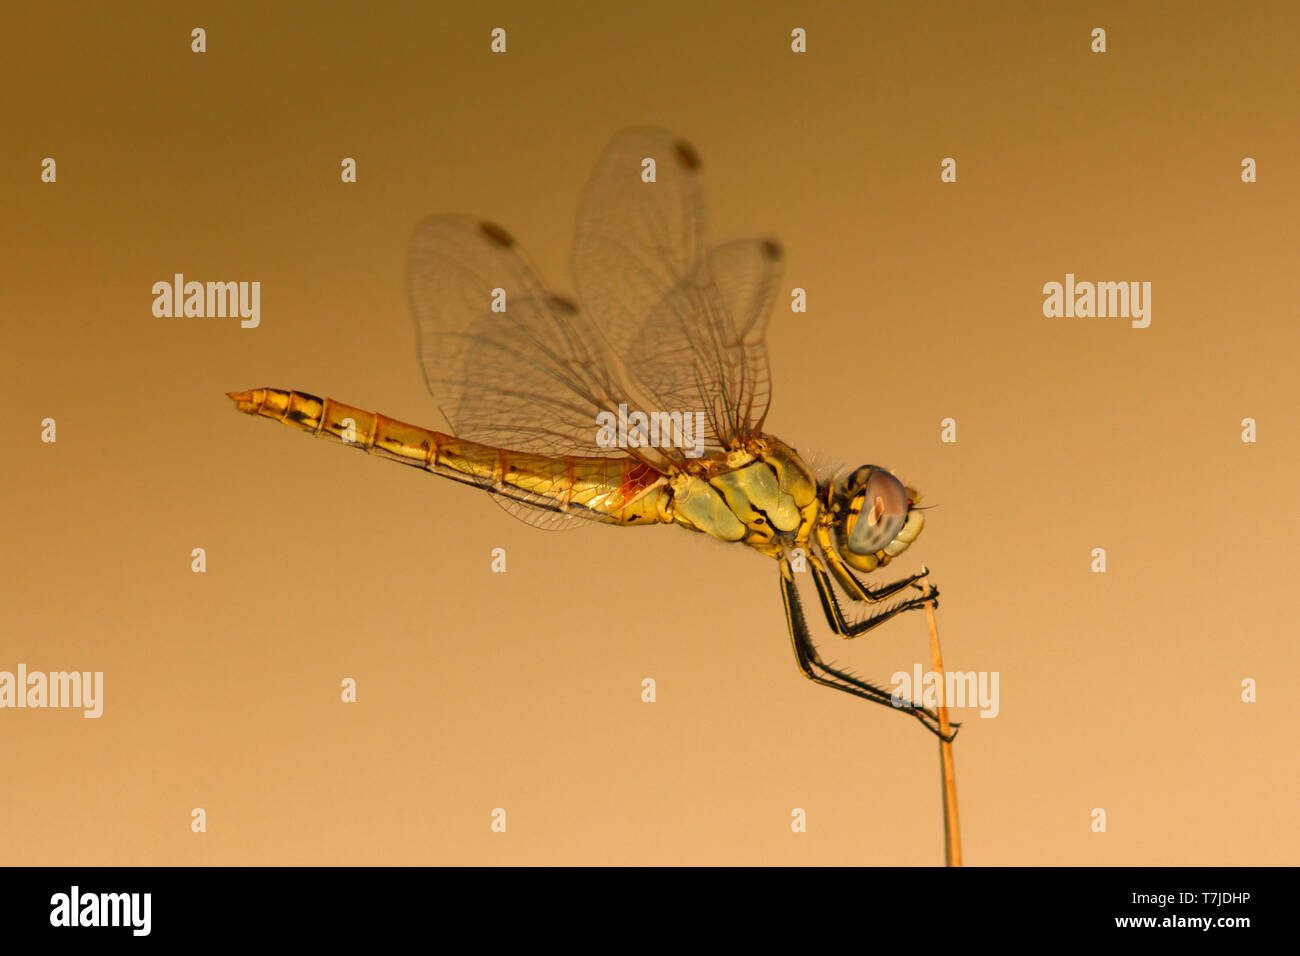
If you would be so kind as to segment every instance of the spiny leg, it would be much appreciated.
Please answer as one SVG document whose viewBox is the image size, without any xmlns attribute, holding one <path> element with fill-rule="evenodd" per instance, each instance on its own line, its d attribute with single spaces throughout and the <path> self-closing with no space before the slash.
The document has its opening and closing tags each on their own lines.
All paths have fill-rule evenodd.
<svg viewBox="0 0 1300 956">
<path fill-rule="evenodd" d="M 850 624 L 844 617 L 827 572 L 817 555 L 811 555 L 811 566 L 820 599 L 828 621 L 837 634 L 845 638 L 853 638 L 886 622 L 898 614 L 909 610 L 920 609 L 932 602 L 937 607 L 938 590 L 933 588 L 928 596 L 910 599 L 892 607 L 874 613 L 863 621 Z M 911 585 L 927 572 L 886 585 L 874 592 L 876 601 Z"/>
<path fill-rule="evenodd" d="M 945 737 L 939 730 L 937 715 L 928 709 L 917 706 L 909 701 L 895 701 L 894 696 L 884 689 L 827 665 L 821 660 L 811 638 L 791 569 L 787 561 L 782 559 L 780 566 L 782 595 L 795 654 L 800 671 L 812 681 L 894 709 L 909 713 L 920 721 L 926 729 L 945 740 L 953 740 L 958 725 L 953 724 L 951 733 Z"/>
<path fill-rule="evenodd" d="M 884 623 L 904 611 L 923 608 L 932 601 L 937 609 L 938 588 L 932 588 L 926 597 L 910 599 L 895 606 L 875 613 L 863 621 L 851 624 L 845 619 L 826 570 L 816 554 L 811 558 L 815 584 L 828 622 L 838 635 L 846 639 L 853 638 Z M 879 588 L 875 593 L 880 598 L 903 589 L 928 574 L 928 568 L 920 573 Z M 931 718 L 937 722 L 937 715 L 923 708 L 919 708 Z M 961 727 L 959 722 L 951 722 L 950 727 Z"/>
<path fill-rule="evenodd" d="M 894 582 L 877 586 L 873 588 L 846 567 L 843 568 L 844 573 L 857 587 L 853 590 L 848 592 L 853 600 L 875 603 L 885 600 L 905 588 L 912 587 L 920 590 L 922 586 L 916 583 L 930 574 L 928 567 L 922 566 L 921 571 Z"/>
<path fill-rule="evenodd" d="M 816 536 L 820 551 L 829 564 L 829 571 L 851 600 L 860 602 L 877 603 L 910 586 L 922 591 L 922 586 L 916 583 L 930 574 L 928 568 L 923 566 L 920 572 L 900 580 L 873 588 L 855 574 L 837 552 L 830 538 L 830 533 L 825 527 L 817 528 Z"/>
</svg>

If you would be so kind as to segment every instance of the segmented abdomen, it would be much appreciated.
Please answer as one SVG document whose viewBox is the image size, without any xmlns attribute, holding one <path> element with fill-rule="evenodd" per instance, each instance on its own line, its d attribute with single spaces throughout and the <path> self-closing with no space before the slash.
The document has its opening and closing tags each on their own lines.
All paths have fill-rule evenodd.
<svg viewBox="0 0 1300 956">
<path fill-rule="evenodd" d="M 433 431 L 312 394 L 273 388 L 260 388 L 229 395 L 243 413 L 268 417 L 320 437 L 328 437 L 373 454 L 554 511 L 575 514 L 617 524 L 646 524 L 672 520 L 668 511 L 670 496 L 657 471 L 631 458 L 551 457 L 495 448 Z"/>
</svg>

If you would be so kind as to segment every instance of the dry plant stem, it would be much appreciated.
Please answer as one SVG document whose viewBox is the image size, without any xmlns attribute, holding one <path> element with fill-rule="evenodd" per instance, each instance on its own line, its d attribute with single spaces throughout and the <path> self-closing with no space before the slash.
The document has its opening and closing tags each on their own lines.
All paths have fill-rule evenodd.
<svg viewBox="0 0 1300 956">
<path fill-rule="evenodd" d="M 962 866 L 954 761 L 951 741 L 940 738 L 939 744 L 943 793 L 946 865 L 951 867 Z M 934 604 L 926 604 L 926 613 L 929 632 L 933 671 L 937 675 L 940 690 L 938 712 L 940 732 L 946 737 L 950 732 L 949 716 L 945 697 L 946 683 L 936 625 Z M 926 585 L 926 595 L 931 594 L 928 579 Z"/>
</svg>

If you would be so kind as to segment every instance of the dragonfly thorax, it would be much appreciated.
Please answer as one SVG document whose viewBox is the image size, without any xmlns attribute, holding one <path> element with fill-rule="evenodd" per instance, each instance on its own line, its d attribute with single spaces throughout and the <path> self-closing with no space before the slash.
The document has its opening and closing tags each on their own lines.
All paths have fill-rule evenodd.
<svg viewBox="0 0 1300 956">
<path fill-rule="evenodd" d="M 698 471 L 681 471 L 671 479 L 673 521 L 725 541 L 743 542 L 765 553 L 780 556 L 791 546 L 807 542 L 820 507 L 815 477 L 792 449 L 768 435 L 746 441 L 745 448 L 732 450 L 722 459 L 703 463 Z"/>
</svg>

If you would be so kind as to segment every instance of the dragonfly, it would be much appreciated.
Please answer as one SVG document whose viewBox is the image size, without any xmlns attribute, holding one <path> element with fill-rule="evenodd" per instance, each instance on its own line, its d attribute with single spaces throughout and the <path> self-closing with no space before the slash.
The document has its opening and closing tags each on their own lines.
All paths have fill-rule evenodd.
<svg viewBox="0 0 1300 956">
<path fill-rule="evenodd" d="M 548 288 L 511 234 L 494 223 L 461 215 L 435 215 L 420 222 L 410 243 L 409 278 L 422 372 L 451 430 L 434 431 L 306 392 L 268 387 L 228 393 L 240 410 L 486 491 L 510 513 L 536 527 L 560 531 L 593 522 L 625 526 L 668 524 L 750 548 L 776 561 L 786 621 L 799 671 L 814 682 L 911 715 L 943 739 L 936 713 L 822 659 L 814 643 L 796 581 L 810 571 L 827 623 L 840 638 L 857 638 L 903 613 L 937 603 L 938 590 L 921 584 L 929 569 L 873 588 L 862 576 L 882 569 L 914 543 L 925 523 L 918 492 L 878 465 L 817 475 L 789 444 L 763 430 L 772 393 L 765 335 L 783 267 L 783 250 L 775 240 L 761 238 L 710 244 L 696 149 L 663 129 L 635 128 L 618 133 L 599 160 L 581 199 L 571 261 L 578 301 Z"/>
</svg>

